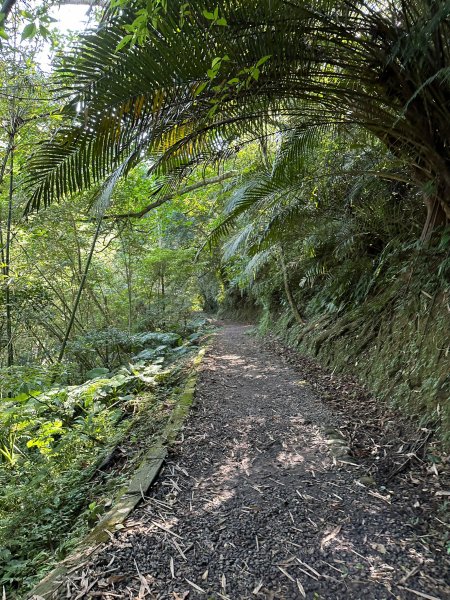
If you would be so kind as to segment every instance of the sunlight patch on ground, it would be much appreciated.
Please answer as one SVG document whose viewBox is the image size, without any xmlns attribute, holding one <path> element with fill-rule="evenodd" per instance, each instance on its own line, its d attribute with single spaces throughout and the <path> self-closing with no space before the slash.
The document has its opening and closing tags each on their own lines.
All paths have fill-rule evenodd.
<svg viewBox="0 0 450 600">
<path fill-rule="evenodd" d="M 296 465 L 305 461 L 304 457 L 297 453 L 281 451 L 277 456 L 277 461 L 281 463 L 286 467 Z"/>
</svg>

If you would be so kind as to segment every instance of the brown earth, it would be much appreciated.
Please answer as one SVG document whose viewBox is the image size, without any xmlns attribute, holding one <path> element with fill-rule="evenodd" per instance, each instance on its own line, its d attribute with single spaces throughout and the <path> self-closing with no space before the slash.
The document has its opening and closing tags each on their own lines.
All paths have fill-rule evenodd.
<svg viewBox="0 0 450 600">
<path fill-rule="evenodd" d="M 394 412 L 385 426 L 374 425 L 373 401 L 353 382 L 330 375 L 309 360 L 294 356 L 270 340 L 263 343 L 252 335 L 249 326 L 229 324 L 221 328 L 202 365 L 195 406 L 181 438 L 172 450 L 159 480 L 131 518 L 78 572 L 72 573 L 63 594 L 66 598 L 233 599 L 365 599 L 369 600 L 430 598 L 449 599 L 448 560 L 443 535 L 447 527 L 445 475 L 442 465 L 428 473 L 423 456 L 411 457 L 400 438 L 383 446 L 385 430 L 400 432 Z M 414 447 L 422 452 L 430 438 L 426 429 Z M 367 402 L 367 424 L 353 417 L 356 410 L 363 411 Z M 377 465 L 394 464 L 388 474 Z"/>
</svg>

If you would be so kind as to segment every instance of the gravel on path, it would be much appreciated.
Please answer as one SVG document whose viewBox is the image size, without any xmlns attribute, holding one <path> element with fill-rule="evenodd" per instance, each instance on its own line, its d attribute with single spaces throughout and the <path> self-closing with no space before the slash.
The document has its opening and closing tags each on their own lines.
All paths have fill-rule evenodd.
<svg viewBox="0 0 450 600">
<path fill-rule="evenodd" d="M 249 326 L 228 324 L 221 328 L 202 365 L 194 408 L 180 440 L 173 447 L 160 478 L 136 512 L 87 565 L 72 575 L 64 592 L 66 598 L 218 599 L 342 599 L 369 600 L 430 598 L 444 600 L 450 597 L 450 589 L 446 584 L 448 564 L 444 549 L 428 545 L 426 529 L 409 487 L 400 494 L 360 480 L 362 474 L 351 457 L 337 458 L 330 453 L 326 432 L 339 427 L 342 415 L 317 398 L 301 373 L 253 336 Z M 427 515 L 427 519 L 443 519 L 442 515 Z"/>
</svg>

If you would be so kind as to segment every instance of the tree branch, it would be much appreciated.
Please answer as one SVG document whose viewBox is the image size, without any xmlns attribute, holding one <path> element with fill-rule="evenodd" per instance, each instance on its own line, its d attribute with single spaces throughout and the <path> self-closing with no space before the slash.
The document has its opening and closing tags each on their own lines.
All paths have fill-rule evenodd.
<svg viewBox="0 0 450 600">
<path fill-rule="evenodd" d="M 1 24 L 4 24 L 6 21 L 16 2 L 16 0 L 4 0 L 1 7 L 0 12 L 3 16 L 3 20 Z"/>
<path fill-rule="evenodd" d="M 108 0 L 58 0 L 57 4 L 62 5 L 86 6 L 95 7 L 95 6 L 106 7 L 108 4 Z"/>
<path fill-rule="evenodd" d="M 174 198 L 191 192 L 206 186 L 215 184 L 231 178 L 238 173 L 235 171 L 230 171 L 218 176 L 203 180 L 174 192 L 167 194 L 163 196 L 154 202 L 148 205 L 139 211 L 107 216 L 103 217 L 105 219 L 114 219 L 141 218 L 153 209 L 158 207 Z"/>
</svg>

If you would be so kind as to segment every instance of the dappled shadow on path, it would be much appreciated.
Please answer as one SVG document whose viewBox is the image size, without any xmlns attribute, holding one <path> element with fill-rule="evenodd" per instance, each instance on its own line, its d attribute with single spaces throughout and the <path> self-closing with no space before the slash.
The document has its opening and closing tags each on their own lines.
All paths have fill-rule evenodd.
<svg viewBox="0 0 450 600">
<path fill-rule="evenodd" d="M 415 598 L 414 589 L 443 598 L 442 570 L 415 532 L 417 527 L 386 490 L 374 490 L 358 485 L 359 467 L 330 458 L 323 432 L 325 426 L 339 426 L 339 418 L 318 400 L 300 374 L 268 352 L 262 351 L 247 327 L 232 324 L 223 329 L 204 362 L 193 413 L 159 481 L 140 508 L 84 572 L 93 585 L 85 597 L 132 598 L 142 597 L 164 599 L 196 598 L 267 599 L 315 598 L 319 599 L 364 598 L 380 600 L 391 598 Z"/>
</svg>

